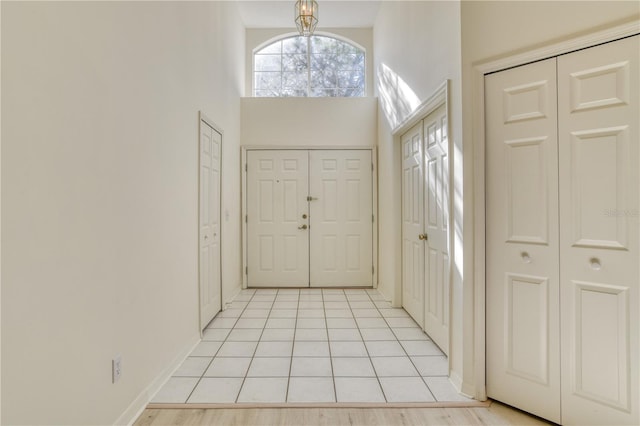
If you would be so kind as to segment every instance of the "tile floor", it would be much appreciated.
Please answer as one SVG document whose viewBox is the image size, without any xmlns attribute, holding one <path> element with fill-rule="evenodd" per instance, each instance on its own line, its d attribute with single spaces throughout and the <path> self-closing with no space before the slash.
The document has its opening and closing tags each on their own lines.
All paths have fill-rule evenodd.
<svg viewBox="0 0 640 426">
<path fill-rule="evenodd" d="M 364 402 L 377 403 L 394 402 L 472 401 L 458 394 L 447 379 L 447 358 L 403 309 L 395 309 L 375 290 L 347 289 L 260 289 L 242 291 L 228 308 L 216 316 L 204 332 L 203 339 L 153 399 L 152 403 L 291 403 Z"/>
</svg>

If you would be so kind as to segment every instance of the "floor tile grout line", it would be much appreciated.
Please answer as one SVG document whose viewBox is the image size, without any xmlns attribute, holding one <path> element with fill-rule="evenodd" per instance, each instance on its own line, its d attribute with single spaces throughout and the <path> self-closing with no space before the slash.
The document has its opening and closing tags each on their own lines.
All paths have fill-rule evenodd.
<svg viewBox="0 0 640 426">
<path fill-rule="evenodd" d="M 354 321 L 361 338 L 370 363 L 373 369 L 376 376 L 375 377 L 378 383 L 384 399 L 387 404 L 389 402 L 385 393 L 377 371 L 371 359 L 371 355 L 367 346 L 365 342 L 359 325 L 354 316 Z M 353 315 L 353 310 L 351 307 L 351 301 L 347 298 L 348 303 Z M 367 295 L 371 301 L 370 296 L 367 293 Z"/>
<path fill-rule="evenodd" d="M 256 346 L 253 352 L 253 356 L 252 356 L 246 371 L 240 387 L 236 396 L 234 403 L 238 404 L 239 395 L 240 395 L 248 377 L 249 372 L 255 358 L 256 353 L 260 343 L 261 338 L 264 333 L 268 319 L 268 316 L 267 318 L 261 332 L 260 337 L 256 344 Z M 276 292 L 276 296 L 272 302 L 271 307 L 269 310 L 269 316 L 274 305 L 277 295 L 277 290 Z M 255 290 L 252 299 L 258 294 L 258 290 Z"/>
<path fill-rule="evenodd" d="M 333 364 L 333 359 L 331 349 L 331 345 L 329 340 L 328 325 L 326 314 L 326 307 L 324 299 L 324 292 L 322 292 L 323 305 L 325 318 L 325 331 L 327 338 L 327 345 L 329 353 L 329 357 L 331 370 L 331 376 L 333 387 L 334 400 L 337 404 L 338 400 L 337 395 L 337 390 L 335 380 L 335 376 Z M 346 299 L 346 293 L 345 296 Z"/>
<path fill-rule="evenodd" d="M 239 316 L 234 323 L 234 325 L 229 332 L 216 351 L 211 360 L 203 371 L 202 375 L 198 379 L 198 380 L 186 399 L 185 400 L 185 404 L 193 394 L 195 390 L 205 377 L 206 372 L 213 362 L 215 360 L 216 356 L 220 351 L 222 347 L 227 341 L 228 337 L 235 328 L 235 326 L 239 320 Z M 248 303 L 243 309 L 243 313 L 247 309 Z M 251 301 L 255 295 L 255 290 L 250 299 Z M 214 318 L 210 323 L 215 321 L 215 316 Z"/>
<path fill-rule="evenodd" d="M 287 379 L 287 389 L 285 395 L 285 402 L 288 402 L 290 384 L 291 382 L 291 376 L 293 364 L 293 356 L 295 349 L 296 336 L 297 330 L 298 316 L 298 312 L 300 304 L 300 298 L 301 294 L 299 289 L 298 291 L 298 295 L 296 311 L 296 315 L 294 323 L 292 343 L 289 369 L 289 373 Z"/>
<path fill-rule="evenodd" d="M 374 304 L 375 307 L 378 311 L 385 322 L 390 329 L 396 340 L 418 374 L 418 376 L 425 385 L 428 391 L 431 395 L 433 397 L 434 401 L 438 401 L 428 384 L 418 369 L 413 360 L 406 350 L 388 322 L 386 317 L 383 316 L 378 307 Z"/>
</svg>

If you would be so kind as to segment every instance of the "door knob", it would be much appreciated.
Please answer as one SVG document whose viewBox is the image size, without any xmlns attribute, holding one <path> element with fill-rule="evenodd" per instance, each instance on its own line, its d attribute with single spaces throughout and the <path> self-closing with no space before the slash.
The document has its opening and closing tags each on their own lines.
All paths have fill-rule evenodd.
<svg viewBox="0 0 640 426">
<path fill-rule="evenodd" d="M 306 224 L 304 224 L 300 226 L 297 228 L 301 230 L 306 230 L 308 228 Z"/>
<path fill-rule="evenodd" d="M 308 215 L 307 217 L 307 214 L 303 214 L 302 217 L 303 219 L 307 219 Z"/>
<path fill-rule="evenodd" d="M 425 233 L 421 234 L 418 235 L 419 240 L 423 240 L 424 241 L 428 240 L 428 235 Z"/>
</svg>

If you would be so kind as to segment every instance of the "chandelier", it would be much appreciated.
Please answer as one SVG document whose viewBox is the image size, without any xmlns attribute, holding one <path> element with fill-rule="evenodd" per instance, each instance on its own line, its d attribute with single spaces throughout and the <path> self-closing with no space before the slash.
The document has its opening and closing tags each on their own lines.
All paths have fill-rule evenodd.
<svg viewBox="0 0 640 426">
<path fill-rule="evenodd" d="M 318 20 L 318 3 L 314 0 L 298 0 L 295 5 L 295 20 L 298 31 L 303 36 L 308 36 L 312 35 L 316 27 Z"/>
</svg>

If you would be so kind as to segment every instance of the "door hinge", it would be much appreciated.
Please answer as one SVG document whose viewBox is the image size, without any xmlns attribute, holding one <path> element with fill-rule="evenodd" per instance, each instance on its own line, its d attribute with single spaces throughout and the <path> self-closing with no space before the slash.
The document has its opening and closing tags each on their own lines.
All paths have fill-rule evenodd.
<svg viewBox="0 0 640 426">
<path fill-rule="evenodd" d="M 245 274 L 248 275 L 248 267 L 245 267 Z"/>
<path fill-rule="evenodd" d="M 371 167 L 371 171 L 374 171 L 374 165 L 372 162 Z"/>
<path fill-rule="evenodd" d="M 245 171 L 248 171 L 248 165 L 249 164 L 245 163 Z"/>
<path fill-rule="evenodd" d="M 372 215 L 372 222 L 375 223 L 375 215 Z"/>
<path fill-rule="evenodd" d="M 248 215 L 245 215 L 245 223 L 248 223 Z"/>
<path fill-rule="evenodd" d="M 372 275 L 375 274 L 375 268 L 376 267 L 372 266 Z"/>
</svg>

